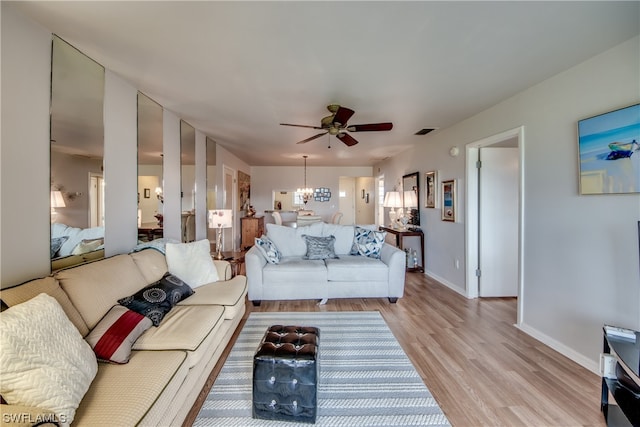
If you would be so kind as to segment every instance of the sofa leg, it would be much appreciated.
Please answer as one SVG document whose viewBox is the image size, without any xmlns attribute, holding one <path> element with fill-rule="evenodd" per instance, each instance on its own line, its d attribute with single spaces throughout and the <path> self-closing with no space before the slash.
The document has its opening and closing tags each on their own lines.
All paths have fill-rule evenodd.
<svg viewBox="0 0 640 427">
<path fill-rule="evenodd" d="M 388 299 L 390 303 L 396 303 L 398 299 L 397 297 L 389 297 Z"/>
<path fill-rule="evenodd" d="M 261 305 L 261 300 L 253 300 L 252 302 L 253 306 L 257 307 Z"/>
</svg>

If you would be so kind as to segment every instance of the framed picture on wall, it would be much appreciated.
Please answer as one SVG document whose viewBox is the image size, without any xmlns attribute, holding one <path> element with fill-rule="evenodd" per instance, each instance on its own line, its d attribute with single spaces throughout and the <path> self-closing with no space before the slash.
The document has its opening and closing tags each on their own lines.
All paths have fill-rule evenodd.
<svg viewBox="0 0 640 427">
<path fill-rule="evenodd" d="M 250 203 L 250 175 L 247 174 L 241 171 L 238 171 L 238 211 L 246 211 Z"/>
<path fill-rule="evenodd" d="M 441 219 L 444 221 L 448 221 L 455 222 L 456 218 L 456 212 L 457 208 L 456 203 L 456 180 L 447 180 L 441 182 L 442 204 L 442 212 Z"/>
<path fill-rule="evenodd" d="M 611 194 L 634 193 L 640 193 L 640 129 L 640 103 L 578 121 L 579 164 L 580 170 L 579 182 L 580 194 Z"/>
<path fill-rule="evenodd" d="M 437 171 L 430 171 L 425 173 L 425 208 L 436 208 L 438 199 L 437 194 Z"/>
</svg>

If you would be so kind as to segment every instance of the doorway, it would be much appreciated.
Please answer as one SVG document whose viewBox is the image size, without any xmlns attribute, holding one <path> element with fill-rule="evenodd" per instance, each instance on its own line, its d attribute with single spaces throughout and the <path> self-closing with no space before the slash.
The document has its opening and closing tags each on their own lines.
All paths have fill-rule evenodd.
<svg viewBox="0 0 640 427">
<path fill-rule="evenodd" d="M 89 173 L 89 227 L 100 227 L 104 226 L 104 180 L 102 175 L 93 173 Z"/>
<path fill-rule="evenodd" d="M 507 297 L 512 296 L 518 298 L 518 324 L 522 318 L 522 223 L 523 177 L 522 164 L 524 133 L 524 127 L 520 127 L 466 145 L 467 197 L 466 256 L 467 294 L 468 298 L 487 297 Z"/>
</svg>

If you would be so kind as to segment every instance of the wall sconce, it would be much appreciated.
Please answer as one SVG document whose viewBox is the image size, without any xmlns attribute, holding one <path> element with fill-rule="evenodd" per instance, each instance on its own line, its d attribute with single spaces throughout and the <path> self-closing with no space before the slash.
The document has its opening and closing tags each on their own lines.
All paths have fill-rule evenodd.
<svg viewBox="0 0 640 427">
<path fill-rule="evenodd" d="M 156 195 L 158 200 L 163 203 L 164 199 L 163 198 L 163 191 L 161 187 L 156 187 L 155 192 Z"/>
<path fill-rule="evenodd" d="M 52 185 L 51 188 L 52 188 L 51 192 L 54 193 L 54 192 L 58 193 L 65 198 L 70 201 L 74 201 L 77 197 L 79 197 L 83 195 L 83 193 L 79 192 L 66 192 L 64 186 L 60 185 Z M 61 207 L 65 207 L 63 204 L 62 206 L 58 206 Z"/>
<path fill-rule="evenodd" d="M 457 157 L 459 154 L 459 148 L 456 146 L 452 147 L 451 148 L 449 151 L 450 156 L 455 157 Z"/>
<path fill-rule="evenodd" d="M 361 192 L 361 196 L 364 200 L 365 198 L 365 189 L 362 189 Z"/>
</svg>

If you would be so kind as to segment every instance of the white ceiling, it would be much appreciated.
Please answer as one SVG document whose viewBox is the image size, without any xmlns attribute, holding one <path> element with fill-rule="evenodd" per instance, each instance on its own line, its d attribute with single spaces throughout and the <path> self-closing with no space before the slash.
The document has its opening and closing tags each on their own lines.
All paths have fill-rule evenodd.
<svg viewBox="0 0 640 427">
<path fill-rule="evenodd" d="M 320 2 L 116 1 L 100 2 L 66 1 L 18 2 L 16 7 L 109 69 L 124 77 L 140 90 L 251 165 L 301 165 L 303 155 L 309 155 L 309 166 L 368 166 L 417 144 L 429 144 L 429 136 L 413 135 L 424 127 L 445 128 L 640 33 L 640 2 L 571 2 L 434 2 L 360 1 Z M 323 137 L 299 146 L 296 142 L 319 132 L 312 129 L 279 126 L 281 122 L 318 125 L 331 102 L 356 110 L 349 124 L 391 121 L 394 126 L 392 131 L 351 133 L 361 143 L 350 148 L 334 137 Z"/>
</svg>

